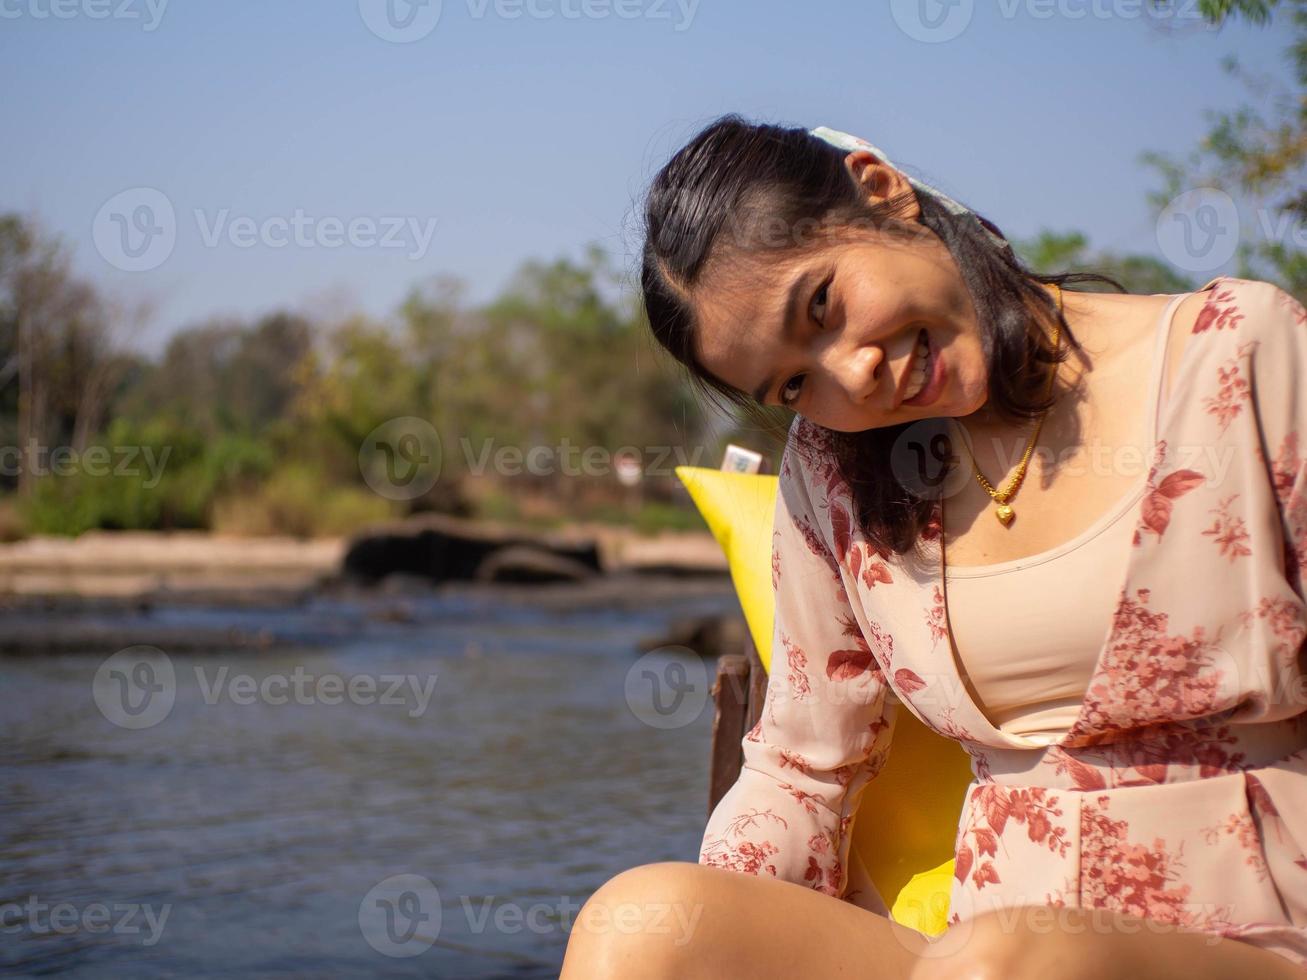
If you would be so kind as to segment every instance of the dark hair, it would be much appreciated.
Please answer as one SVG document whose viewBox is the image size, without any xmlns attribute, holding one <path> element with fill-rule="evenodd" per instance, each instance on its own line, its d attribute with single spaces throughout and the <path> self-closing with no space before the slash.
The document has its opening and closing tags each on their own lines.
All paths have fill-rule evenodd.
<svg viewBox="0 0 1307 980">
<path fill-rule="evenodd" d="M 913 192 L 920 206 L 920 223 L 902 218 L 910 195 L 870 204 L 844 166 L 846 153 L 801 129 L 753 123 L 729 113 L 703 129 L 657 173 L 647 193 L 641 285 L 646 316 L 656 341 L 687 369 L 693 385 L 711 399 L 715 394 L 744 412 L 764 430 L 784 439 L 790 413 L 758 404 L 751 395 L 717 378 L 699 362 L 691 293 L 709 267 L 730 270 L 736 258 L 768 253 L 775 262 L 855 236 L 868 226 L 899 239 L 931 234 L 941 239 L 954 258 L 976 309 L 989 376 L 989 399 L 999 417 L 1017 424 L 1039 417 L 1054 401 L 1046 393 L 1050 370 L 1069 356 L 1069 350 L 1054 351 L 1051 341 L 1052 324 L 1058 321 L 1071 346 L 1080 346 L 1043 285 L 1098 281 L 1126 291 L 1115 279 L 1093 273 L 1038 274 L 1026 267 L 1009 246 L 997 244 L 985 231 L 1002 234 L 991 221 L 953 214 L 933 195 Z M 923 425 L 917 421 L 849 433 L 811 426 L 821 437 L 816 441 L 851 489 L 855 519 L 872 546 L 887 556 L 915 550 L 930 525 L 937 496 L 906 489 L 890 468 L 891 448 L 908 425 Z"/>
</svg>

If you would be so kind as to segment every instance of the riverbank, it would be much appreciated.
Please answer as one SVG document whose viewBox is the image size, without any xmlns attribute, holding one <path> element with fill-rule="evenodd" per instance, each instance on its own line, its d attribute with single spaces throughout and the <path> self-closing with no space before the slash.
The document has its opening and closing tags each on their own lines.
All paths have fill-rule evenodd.
<svg viewBox="0 0 1307 980">
<path fill-rule="evenodd" d="M 199 532 L 95 532 L 74 538 L 38 537 L 0 545 L 0 602 L 11 605 L 22 600 L 84 600 L 98 604 L 221 602 L 254 605 L 281 605 L 340 584 L 342 566 L 350 538 L 239 537 Z M 604 573 L 622 576 L 726 574 L 726 562 L 717 544 L 707 531 L 667 532 L 652 537 L 606 525 L 575 524 L 564 532 L 570 537 L 593 540 L 597 544 Z"/>
<path fill-rule="evenodd" d="M 716 597 L 730 603 L 732 588 L 721 551 L 708 533 L 666 533 L 650 538 L 613 528 L 592 529 L 604 570 L 581 580 L 544 582 L 444 581 L 395 572 L 367 585 L 342 573 L 350 539 L 247 538 L 200 533 L 92 532 L 77 538 L 35 538 L 0 546 L 0 608 L 6 623 L 0 634 L 0 654 L 103 653 L 140 643 L 175 652 L 329 646 L 381 631 L 417 627 L 447 618 L 451 609 L 531 608 L 545 613 L 592 610 L 637 615 L 652 604 Z M 710 653 L 736 644 L 742 621 L 735 613 L 684 623 L 670 634 L 649 638 L 649 646 L 678 642 Z M 582 541 L 587 529 L 576 527 L 567 532 Z"/>
</svg>

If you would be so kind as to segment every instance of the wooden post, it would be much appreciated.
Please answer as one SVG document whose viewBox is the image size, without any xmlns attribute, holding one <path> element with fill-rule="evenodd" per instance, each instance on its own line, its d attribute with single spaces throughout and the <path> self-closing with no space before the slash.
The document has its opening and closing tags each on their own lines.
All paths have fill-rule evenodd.
<svg viewBox="0 0 1307 980">
<path fill-rule="evenodd" d="M 742 763 L 742 739 L 761 716 L 767 681 L 767 676 L 748 631 L 743 652 L 720 655 L 712 691 L 714 706 L 714 719 L 711 738 L 710 779 L 708 810 L 710 815 L 717 804 L 739 777 Z"/>
</svg>

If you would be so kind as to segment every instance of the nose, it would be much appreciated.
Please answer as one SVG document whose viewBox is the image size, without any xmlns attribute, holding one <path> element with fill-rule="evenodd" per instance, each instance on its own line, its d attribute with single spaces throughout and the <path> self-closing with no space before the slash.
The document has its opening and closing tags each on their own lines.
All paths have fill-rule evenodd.
<svg viewBox="0 0 1307 980">
<path fill-rule="evenodd" d="M 884 350 L 879 344 L 863 344 L 850 348 L 831 352 L 833 356 L 830 370 L 834 381 L 843 391 L 851 404 L 862 405 L 877 395 L 879 389 L 886 387 L 884 380 L 889 375 L 884 366 Z M 891 392 L 883 397 L 891 401 L 894 396 Z"/>
</svg>

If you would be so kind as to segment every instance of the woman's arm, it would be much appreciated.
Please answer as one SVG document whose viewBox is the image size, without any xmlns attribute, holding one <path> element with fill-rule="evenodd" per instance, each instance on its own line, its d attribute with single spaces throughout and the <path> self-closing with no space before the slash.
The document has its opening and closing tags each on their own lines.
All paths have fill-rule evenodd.
<svg viewBox="0 0 1307 980">
<path fill-rule="evenodd" d="M 711 813 L 702 842 L 699 863 L 798 883 L 841 898 L 848 884 L 850 829 L 862 789 L 884 764 L 893 728 L 894 704 L 887 701 L 888 687 L 852 612 L 839 567 L 814 505 L 815 490 L 796 450 L 793 426 L 782 458 L 773 527 L 772 572 L 775 606 L 770 674 L 761 719 L 743 739 L 742 774 Z"/>
<path fill-rule="evenodd" d="M 1214 315 L 1245 316 L 1253 321 L 1249 396 L 1256 415 L 1262 455 L 1273 487 L 1286 542 L 1284 573 L 1300 596 L 1307 576 L 1307 309 L 1286 291 L 1271 283 L 1236 280 L 1232 288 L 1231 302 L 1221 307 L 1219 287 L 1217 296 L 1209 305 L 1217 311 Z"/>
</svg>

